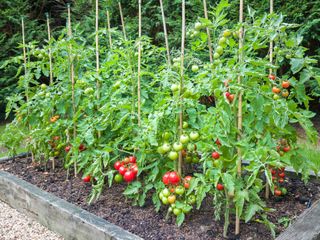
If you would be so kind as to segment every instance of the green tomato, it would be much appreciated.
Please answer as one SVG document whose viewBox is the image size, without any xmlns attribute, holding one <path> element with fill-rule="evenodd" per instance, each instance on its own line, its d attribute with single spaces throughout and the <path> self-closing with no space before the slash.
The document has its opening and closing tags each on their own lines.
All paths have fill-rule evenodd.
<svg viewBox="0 0 320 240">
<path fill-rule="evenodd" d="M 162 199 L 162 203 L 165 205 L 168 205 L 169 204 L 168 199 L 167 197 L 163 197 Z"/>
<path fill-rule="evenodd" d="M 42 90 L 45 90 L 47 87 L 47 85 L 45 84 L 41 84 L 40 86 Z"/>
<path fill-rule="evenodd" d="M 173 58 L 173 62 L 176 63 L 177 62 L 181 62 L 181 58 L 179 57 L 175 58 Z"/>
<path fill-rule="evenodd" d="M 87 88 L 84 90 L 85 95 L 86 94 L 92 94 L 94 91 L 95 90 L 91 87 Z"/>
<path fill-rule="evenodd" d="M 218 42 L 220 46 L 221 45 L 222 45 L 226 43 L 226 38 L 225 37 L 221 37 Z"/>
<path fill-rule="evenodd" d="M 287 189 L 283 187 L 284 188 L 281 188 L 282 195 L 286 195 L 287 193 Z"/>
<path fill-rule="evenodd" d="M 46 93 L 46 95 L 44 95 L 48 98 L 52 96 L 51 95 L 50 93 Z"/>
<path fill-rule="evenodd" d="M 163 154 L 165 154 L 166 153 L 162 146 L 161 146 L 157 148 L 158 153 Z"/>
<path fill-rule="evenodd" d="M 217 59 L 220 58 L 220 54 L 216 52 L 215 52 L 213 57 L 215 58 L 213 59 Z"/>
<path fill-rule="evenodd" d="M 275 100 L 277 100 L 281 97 L 279 95 L 275 94 L 274 93 L 273 99 Z"/>
<path fill-rule="evenodd" d="M 188 127 L 188 123 L 184 121 L 183 124 L 183 129 L 189 128 Z"/>
<path fill-rule="evenodd" d="M 171 87 L 171 91 L 174 92 L 178 91 L 179 89 L 179 85 L 175 84 L 172 84 Z"/>
<path fill-rule="evenodd" d="M 170 138 L 171 137 L 171 133 L 169 132 L 164 132 L 162 135 L 163 140 L 168 141 Z"/>
<path fill-rule="evenodd" d="M 196 22 L 195 25 L 195 30 L 199 31 L 200 29 L 201 31 L 202 26 L 203 25 L 199 22 Z"/>
<path fill-rule="evenodd" d="M 174 68 L 180 68 L 180 62 L 174 62 L 173 65 Z"/>
<path fill-rule="evenodd" d="M 199 133 L 194 131 L 190 133 L 190 139 L 194 141 L 196 141 L 199 137 Z"/>
<path fill-rule="evenodd" d="M 188 208 L 189 209 L 186 208 L 183 208 L 182 211 L 184 213 L 188 213 L 192 210 Z"/>
<path fill-rule="evenodd" d="M 183 145 L 184 144 L 180 143 L 175 142 L 173 145 L 173 149 L 178 152 L 182 150 L 183 149 Z"/>
<path fill-rule="evenodd" d="M 168 143 L 166 143 L 162 145 L 162 150 L 163 148 L 164 153 L 166 153 L 170 151 L 171 147 Z"/>
<path fill-rule="evenodd" d="M 162 192 L 162 190 L 159 194 L 159 198 L 161 201 L 164 196 Z"/>
<path fill-rule="evenodd" d="M 170 192 L 168 188 L 164 188 L 161 193 L 162 193 L 164 197 L 166 197 L 170 196 Z"/>
<path fill-rule="evenodd" d="M 184 187 L 181 186 L 177 186 L 175 190 L 175 193 L 179 195 L 180 195 L 184 194 L 185 190 Z"/>
<path fill-rule="evenodd" d="M 181 135 L 180 138 L 180 142 L 183 144 L 187 144 L 189 141 L 189 137 L 186 135 Z"/>
<path fill-rule="evenodd" d="M 170 151 L 168 155 L 169 159 L 170 159 L 174 161 L 174 160 L 178 159 L 179 155 L 177 152 L 173 151 L 171 151 L 171 153 Z"/>
<path fill-rule="evenodd" d="M 121 183 L 123 180 L 123 176 L 122 175 L 118 173 L 118 174 L 115 175 L 114 179 L 116 183 Z"/>
<path fill-rule="evenodd" d="M 191 156 L 187 156 L 185 159 L 186 162 L 188 163 L 192 163 L 192 157 Z"/>
<path fill-rule="evenodd" d="M 192 152 L 194 149 L 194 145 L 191 143 L 190 142 L 187 146 L 187 150 L 190 152 Z"/>
<path fill-rule="evenodd" d="M 168 209 L 168 212 L 172 212 L 173 210 L 172 206 L 171 208 L 170 206 Z"/>
<path fill-rule="evenodd" d="M 215 160 L 213 162 L 213 166 L 217 168 L 219 167 L 220 163 L 219 162 L 221 161 Z"/>
<path fill-rule="evenodd" d="M 198 72 L 199 69 L 198 65 L 193 65 L 192 68 L 193 73 L 194 72 Z"/>
<path fill-rule="evenodd" d="M 173 211 L 174 215 L 178 216 L 179 215 L 182 213 L 182 210 L 178 208 L 174 208 Z"/>
<path fill-rule="evenodd" d="M 216 51 L 219 55 L 222 55 L 224 50 L 222 46 L 217 46 Z"/>
<path fill-rule="evenodd" d="M 191 205 L 196 203 L 196 196 L 192 194 L 188 196 L 187 200 L 188 204 L 192 204 Z"/>
<path fill-rule="evenodd" d="M 192 159 L 192 163 L 199 163 L 200 159 L 199 160 L 198 156 L 194 156 Z"/>
<path fill-rule="evenodd" d="M 227 37 L 231 36 L 232 32 L 228 29 L 223 32 L 223 37 Z"/>
</svg>

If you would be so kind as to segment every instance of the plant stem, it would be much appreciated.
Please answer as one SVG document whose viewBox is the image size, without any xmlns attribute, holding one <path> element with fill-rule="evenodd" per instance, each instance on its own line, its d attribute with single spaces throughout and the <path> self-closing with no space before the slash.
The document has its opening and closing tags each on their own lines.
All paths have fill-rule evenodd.
<svg viewBox="0 0 320 240">
<path fill-rule="evenodd" d="M 162 0 L 159 0 L 160 4 L 161 11 L 162 15 L 163 27 L 165 39 L 166 48 L 167 52 L 167 61 L 169 66 L 171 65 L 170 50 L 169 46 L 167 30 L 165 16 L 164 11 L 163 4 Z"/>
</svg>

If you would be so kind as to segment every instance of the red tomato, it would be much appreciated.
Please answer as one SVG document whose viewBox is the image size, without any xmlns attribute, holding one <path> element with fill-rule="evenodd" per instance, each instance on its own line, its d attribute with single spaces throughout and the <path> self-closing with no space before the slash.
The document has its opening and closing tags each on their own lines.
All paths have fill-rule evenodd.
<svg viewBox="0 0 320 240">
<path fill-rule="evenodd" d="M 133 171 L 136 176 L 138 172 L 138 166 L 135 164 L 131 166 L 131 170 Z"/>
<path fill-rule="evenodd" d="M 117 170 L 119 170 L 120 166 L 121 168 L 121 163 L 122 162 L 118 161 L 114 163 L 114 168 Z"/>
<path fill-rule="evenodd" d="M 192 176 L 187 176 L 184 178 L 186 182 L 187 180 L 189 182 L 192 178 Z"/>
<path fill-rule="evenodd" d="M 85 150 L 87 148 L 82 144 L 80 144 L 79 147 L 79 151 L 81 152 Z"/>
<path fill-rule="evenodd" d="M 281 178 L 284 178 L 285 177 L 285 173 L 283 172 L 282 172 L 277 175 Z"/>
<path fill-rule="evenodd" d="M 271 172 L 272 175 L 275 175 L 276 174 L 276 170 L 274 169 L 272 169 Z"/>
<path fill-rule="evenodd" d="M 281 177 L 278 181 L 279 183 L 283 183 L 284 181 L 283 177 L 282 179 Z"/>
<path fill-rule="evenodd" d="M 222 184 L 218 183 L 216 187 L 216 189 L 220 191 L 224 190 L 224 186 Z"/>
<path fill-rule="evenodd" d="M 122 166 L 120 166 L 119 170 L 118 170 L 121 175 L 124 175 L 128 170 L 126 167 Z"/>
<path fill-rule="evenodd" d="M 276 78 L 277 77 L 273 74 L 269 74 L 268 77 L 270 80 L 275 80 Z"/>
<path fill-rule="evenodd" d="M 220 154 L 218 152 L 214 151 L 212 154 L 212 158 L 217 159 L 221 158 L 220 157 Z"/>
<path fill-rule="evenodd" d="M 129 159 L 129 163 L 136 163 L 136 157 L 134 156 L 130 156 Z"/>
<path fill-rule="evenodd" d="M 273 87 L 272 90 L 272 92 L 277 94 L 281 92 L 281 89 L 277 88 L 278 87 Z"/>
<path fill-rule="evenodd" d="M 282 191 L 277 189 L 277 190 L 274 191 L 275 195 L 277 196 L 281 196 L 282 195 Z"/>
<path fill-rule="evenodd" d="M 169 175 L 169 180 L 171 184 L 175 185 L 179 183 L 180 182 L 180 178 L 178 174 L 179 173 L 173 172 L 172 171 Z"/>
<path fill-rule="evenodd" d="M 282 83 L 282 87 L 285 88 L 289 88 L 290 84 L 290 82 L 288 81 L 283 81 Z"/>
<path fill-rule="evenodd" d="M 219 146 L 221 146 L 221 143 L 219 139 L 216 139 L 215 143 Z"/>
<path fill-rule="evenodd" d="M 229 98 L 231 94 L 229 93 L 231 92 L 226 92 L 225 95 L 227 99 Z"/>
<path fill-rule="evenodd" d="M 67 153 L 71 150 L 71 146 L 67 146 L 66 145 L 65 150 Z"/>
<path fill-rule="evenodd" d="M 184 182 L 184 188 L 189 189 L 190 187 L 190 183 L 188 182 Z"/>
<path fill-rule="evenodd" d="M 283 148 L 283 151 L 286 152 L 290 151 L 290 146 L 287 146 Z"/>
<path fill-rule="evenodd" d="M 166 185 L 168 185 L 170 182 L 169 178 L 170 172 L 168 172 L 164 174 L 162 178 L 162 182 Z"/>
<path fill-rule="evenodd" d="M 136 176 L 133 171 L 129 171 L 131 170 L 127 171 L 126 171 L 124 175 L 123 176 L 123 177 L 126 182 L 130 182 L 134 180 Z"/>
<path fill-rule="evenodd" d="M 87 182 L 85 183 L 90 182 L 91 178 L 90 175 L 88 175 L 83 178 L 83 182 Z"/>
</svg>

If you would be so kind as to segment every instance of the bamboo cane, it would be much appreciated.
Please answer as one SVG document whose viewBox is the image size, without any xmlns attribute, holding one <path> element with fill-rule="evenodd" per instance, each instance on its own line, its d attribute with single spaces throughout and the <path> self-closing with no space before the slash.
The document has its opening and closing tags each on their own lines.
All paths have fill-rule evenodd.
<svg viewBox="0 0 320 240">
<path fill-rule="evenodd" d="M 110 21 L 109 10 L 107 10 L 107 25 L 109 38 L 109 42 L 110 50 L 112 47 L 112 43 L 111 28 Z"/>
<path fill-rule="evenodd" d="M 210 63 L 213 63 L 213 58 L 211 42 L 211 37 L 209 28 L 207 27 L 206 29 L 207 33 L 208 43 L 209 55 L 210 59 Z M 205 19 L 209 20 L 208 19 L 208 15 L 207 6 L 206 0 L 203 0 L 204 11 Z"/>
<path fill-rule="evenodd" d="M 124 38 L 126 42 L 127 40 L 125 25 L 123 14 L 122 7 L 120 1 L 118 2 L 120 14 L 122 27 Z"/>
<path fill-rule="evenodd" d="M 72 52 L 72 48 L 71 44 L 69 44 L 69 48 L 70 70 L 70 75 L 72 87 L 72 102 L 73 118 L 75 114 L 76 113 L 75 98 L 75 87 L 74 70 L 74 66 Z M 68 13 L 68 35 L 70 39 L 72 37 L 71 18 L 71 17 L 70 4 L 67 5 Z M 74 122 L 73 125 L 73 136 L 75 139 L 77 134 L 76 131 L 76 122 Z M 74 165 L 74 174 L 76 178 L 77 176 L 77 164 L 75 160 Z"/>
<path fill-rule="evenodd" d="M 25 86 L 25 94 L 27 105 L 29 102 L 29 85 L 27 81 L 28 74 L 27 69 L 27 58 L 26 51 L 25 34 L 25 29 L 24 20 L 25 19 L 21 18 L 22 30 L 23 49 L 24 69 L 25 75 L 24 79 L 26 83 Z M 32 164 L 36 163 L 35 162 L 35 159 L 33 151 L 31 151 Z M 31 127 L 30 123 L 28 124 L 29 132 L 31 131 Z M 27 111 L 28 117 L 30 113 L 29 109 L 29 106 L 28 106 Z"/>
<path fill-rule="evenodd" d="M 179 129 L 180 137 L 183 133 L 183 93 L 184 73 L 184 61 L 185 41 L 186 30 L 185 7 L 185 0 L 183 0 L 182 3 L 182 27 L 181 46 L 181 54 L 180 73 L 180 83 L 179 94 L 180 104 L 179 123 Z M 183 174 L 182 173 L 182 152 L 180 151 L 179 153 L 178 170 L 179 175 Z"/>
<path fill-rule="evenodd" d="M 272 65 L 273 61 L 273 42 L 274 41 L 270 40 L 269 51 L 269 61 Z M 270 194 L 270 187 L 267 181 L 266 180 L 265 196 L 265 197 L 268 201 Z M 274 2 L 273 0 L 270 0 L 270 14 L 274 13 L 273 12 Z M 272 74 L 272 68 L 269 68 L 269 74 Z M 267 167 L 269 171 L 269 166 L 267 166 Z"/>
<path fill-rule="evenodd" d="M 167 53 L 167 61 L 169 66 L 171 65 L 170 50 L 169 46 L 167 30 L 165 16 L 164 11 L 163 4 L 162 0 L 159 0 L 161 9 L 163 25 L 164 34 L 165 38 L 166 49 Z"/>
<path fill-rule="evenodd" d="M 141 126 L 141 40 L 142 32 L 141 27 L 142 29 L 141 14 L 141 5 L 142 0 L 138 0 L 139 8 L 139 34 L 138 51 L 138 125 Z"/>
<path fill-rule="evenodd" d="M 53 83 L 53 79 L 52 62 L 51 45 L 51 41 L 50 43 L 51 38 L 50 25 L 49 15 L 50 14 L 46 13 L 47 25 L 48 39 L 49 47 L 48 51 L 49 61 L 50 83 L 51 86 Z M 53 157 L 51 158 L 52 166 L 52 170 L 55 170 L 55 158 Z M 52 113 L 53 115 L 53 110 Z"/>
<path fill-rule="evenodd" d="M 238 113 L 237 117 L 238 121 L 238 140 L 242 139 L 241 138 L 242 130 L 242 92 L 241 90 L 239 94 L 238 107 Z M 241 26 L 239 36 L 239 65 L 241 65 L 243 60 L 243 35 L 244 30 L 242 24 Z M 237 169 L 238 177 L 241 177 L 242 168 L 241 170 L 242 162 L 242 155 L 240 147 L 239 146 L 237 150 L 238 152 L 238 156 Z M 237 236 L 240 232 L 240 218 L 238 208 L 236 208 L 236 218 L 235 233 Z M 243 22 L 243 14 L 244 0 L 240 0 L 239 17 L 239 21 L 241 25 Z M 241 75 L 239 72 L 238 79 L 238 83 L 240 86 L 241 82 Z"/>
</svg>

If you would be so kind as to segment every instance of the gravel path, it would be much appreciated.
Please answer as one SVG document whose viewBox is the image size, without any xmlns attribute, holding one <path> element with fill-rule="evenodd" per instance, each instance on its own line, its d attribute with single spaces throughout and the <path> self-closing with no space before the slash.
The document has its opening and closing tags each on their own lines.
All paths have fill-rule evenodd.
<svg viewBox="0 0 320 240">
<path fill-rule="evenodd" d="M 40 224 L 31 219 L 25 215 L 12 208 L 6 204 L 0 201 L 0 240 L 63 240 L 63 238 L 52 232 Z"/>
</svg>

